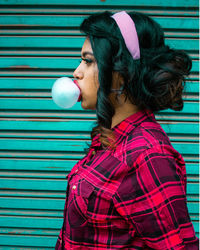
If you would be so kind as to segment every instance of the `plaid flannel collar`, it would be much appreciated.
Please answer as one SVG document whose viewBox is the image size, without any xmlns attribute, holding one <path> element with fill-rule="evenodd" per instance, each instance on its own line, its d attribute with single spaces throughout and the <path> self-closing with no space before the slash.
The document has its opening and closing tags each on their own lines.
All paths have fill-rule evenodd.
<svg viewBox="0 0 200 250">
<path fill-rule="evenodd" d="M 118 124 L 114 127 L 111 129 L 113 130 L 116 137 L 117 143 L 117 144 L 125 137 L 135 128 L 140 124 L 148 117 L 152 120 L 155 120 L 154 114 L 150 111 L 149 110 L 145 110 L 143 111 L 139 111 L 135 113 L 128 117 L 120 123 Z M 100 134 L 97 134 L 93 139 L 92 141 L 91 148 L 97 148 L 101 147 L 101 143 L 99 139 L 100 138 Z"/>
<path fill-rule="evenodd" d="M 136 127 L 140 124 L 148 117 L 152 120 L 155 120 L 154 114 L 151 111 L 147 110 L 142 110 L 144 111 L 139 111 L 135 113 L 128 117 L 120 123 L 118 124 L 114 127 L 111 129 L 114 131 L 116 135 L 121 137 L 122 136 L 126 136 Z"/>
</svg>

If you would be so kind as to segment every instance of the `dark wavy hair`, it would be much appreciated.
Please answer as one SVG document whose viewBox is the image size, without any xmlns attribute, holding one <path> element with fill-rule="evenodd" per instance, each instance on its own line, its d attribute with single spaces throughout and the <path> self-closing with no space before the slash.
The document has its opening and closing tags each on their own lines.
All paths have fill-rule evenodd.
<svg viewBox="0 0 200 250">
<path fill-rule="evenodd" d="M 109 97 L 111 90 L 113 72 L 118 72 L 122 77 L 124 81 L 124 94 L 134 104 L 140 109 L 148 109 L 152 111 L 157 111 L 166 109 L 181 110 L 183 106 L 182 94 L 184 89 L 185 77 L 189 75 L 192 64 L 190 57 L 183 51 L 172 49 L 165 44 L 163 30 L 160 25 L 151 18 L 144 14 L 136 12 L 130 12 L 128 13 L 135 23 L 136 30 L 138 35 L 140 51 L 140 59 L 133 59 L 125 44 L 124 40 L 115 21 L 111 16 L 112 12 L 104 11 L 106 12 L 94 14 L 85 19 L 79 29 L 89 37 L 98 68 L 99 72 L 99 85 L 96 108 L 97 120 L 97 124 L 93 129 L 91 133 L 92 139 L 96 134 L 100 133 L 100 139 L 104 146 L 110 146 L 114 140 L 111 128 L 112 118 L 115 112 Z"/>
</svg>

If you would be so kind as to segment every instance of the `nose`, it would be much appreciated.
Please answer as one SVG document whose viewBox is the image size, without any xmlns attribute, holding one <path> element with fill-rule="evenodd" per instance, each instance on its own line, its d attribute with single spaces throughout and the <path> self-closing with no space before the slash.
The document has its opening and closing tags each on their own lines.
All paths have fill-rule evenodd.
<svg viewBox="0 0 200 250">
<path fill-rule="evenodd" d="M 73 77 L 77 79 L 82 79 L 83 77 L 83 73 L 80 68 L 80 64 L 75 70 L 73 73 Z"/>
</svg>

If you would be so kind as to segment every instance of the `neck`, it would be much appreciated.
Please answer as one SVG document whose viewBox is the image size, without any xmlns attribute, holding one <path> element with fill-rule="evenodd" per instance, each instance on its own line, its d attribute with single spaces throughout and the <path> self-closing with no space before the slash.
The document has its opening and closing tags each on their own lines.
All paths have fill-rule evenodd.
<svg viewBox="0 0 200 250">
<path fill-rule="evenodd" d="M 112 128 L 124 120 L 131 115 L 139 111 L 138 107 L 129 102 L 124 102 L 124 103 L 116 107 L 115 108 L 115 113 L 113 117 L 112 118 L 112 124 L 111 126 Z"/>
</svg>

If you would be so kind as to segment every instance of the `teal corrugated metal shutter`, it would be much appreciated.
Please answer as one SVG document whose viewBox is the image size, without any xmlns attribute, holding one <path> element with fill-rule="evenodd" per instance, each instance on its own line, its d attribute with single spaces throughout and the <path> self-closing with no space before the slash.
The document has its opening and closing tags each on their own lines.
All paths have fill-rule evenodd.
<svg viewBox="0 0 200 250">
<path fill-rule="evenodd" d="M 51 88 L 55 79 L 61 76 L 67 76 L 72 77 L 73 70 L 78 66 L 81 47 L 85 38 L 79 32 L 78 27 L 84 17 L 93 12 L 108 10 L 114 11 L 123 10 L 135 10 L 149 14 L 164 27 L 168 45 L 178 49 L 183 49 L 189 52 L 193 59 L 192 73 L 186 87 L 185 105 L 182 112 L 164 111 L 156 115 L 163 127 L 170 137 L 175 148 L 182 153 L 186 162 L 188 180 L 187 193 L 189 211 L 196 231 L 198 232 L 198 96 L 198 0 L 192 0 L 150 0 L 114 0 L 92 0 L 42 0 L 38 1 L 30 0 L 1 0 L 0 7 L 0 57 L 0 150 L 0 247 L 4 249 L 53 249 L 62 223 L 66 183 L 65 177 L 77 160 L 83 157 L 86 143 L 90 141 L 89 133 L 95 118 L 95 113 L 91 111 L 83 111 L 79 103 L 67 111 L 57 108 L 51 99 Z"/>
</svg>

